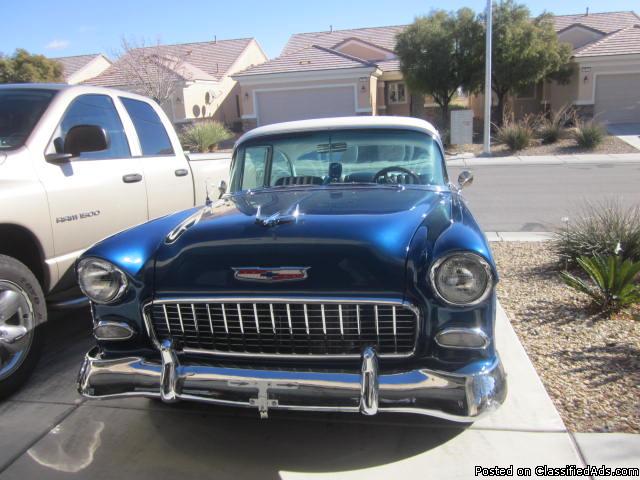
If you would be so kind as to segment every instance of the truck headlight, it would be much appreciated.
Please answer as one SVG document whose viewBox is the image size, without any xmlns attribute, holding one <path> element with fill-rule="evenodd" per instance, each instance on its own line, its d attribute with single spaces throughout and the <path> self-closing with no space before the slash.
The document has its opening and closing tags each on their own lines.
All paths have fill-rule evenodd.
<svg viewBox="0 0 640 480">
<path fill-rule="evenodd" d="M 458 252 L 437 260 L 431 268 L 430 273 L 431 284 L 437 296 L 447 303 L 458 306 L 470 306 L 482 302 L 490 294 L 493 284 L 493 275 L 490 265 L 479 255 L 468 252 Z"/>
<path fill-rule="evenodd" d="M 77 272 L 79 284 L 82 291 L 90 300 L 96 303 L 103 304 L 112 303 L 120 298 L 126 290 L 128 284 L 126 274 L 116 266 L 106 261 L 94 258 L 85 258 L 78 263 Z"/>
</svg>

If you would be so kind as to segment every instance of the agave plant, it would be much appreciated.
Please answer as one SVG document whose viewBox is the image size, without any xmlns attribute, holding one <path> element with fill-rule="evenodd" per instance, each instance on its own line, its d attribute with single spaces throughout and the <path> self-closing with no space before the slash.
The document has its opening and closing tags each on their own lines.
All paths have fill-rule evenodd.
<svg viewBox="0 0 640 480">
<path fill-rule="evenodd" d="M 626 306 L 640 302 L 640 286 L 634 280 L 640 271 L 640 262 L 634 262 L 630 260 L 623 260 L 620 256 L 616 255 L 605 257 L 597 255 L 592 257 L 581 256 L 577 260 L 578 264 L 589 277 L 590 284 L 567 272 L 561 272 L 562 279 L 568 286 L 588 295 L 603 313 L 614 311 Z"/>
</svg>

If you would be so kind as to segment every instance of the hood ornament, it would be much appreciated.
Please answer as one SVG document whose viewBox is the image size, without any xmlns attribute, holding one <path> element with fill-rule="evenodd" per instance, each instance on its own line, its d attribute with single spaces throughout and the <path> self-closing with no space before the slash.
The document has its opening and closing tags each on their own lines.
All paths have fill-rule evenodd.
<svg viewBox="0 0 640 480">
<path fill-rule="evenodd" d="M 244 281 L 267 282 L 280 282 L 305 280 L 308 276 L 308 271 L 311 267 L 275 267 L 271 268 L 255 267 L 232 267 L 235 279 Z"/>
<path fill-rule="evenodd" d="M 292 213 L 283 215 L 279 211 L 267 217 L 261 215 L 261 205 L 258 205 L 256 212 L 255 221 L 258 224 L 266 227 L 270 227 L 275 226 L 281 224 L 297 222 L 297 220 L 303 215 L 300 213 L 299 204 L 296 204 L 294 209 Z"/>
</svg>

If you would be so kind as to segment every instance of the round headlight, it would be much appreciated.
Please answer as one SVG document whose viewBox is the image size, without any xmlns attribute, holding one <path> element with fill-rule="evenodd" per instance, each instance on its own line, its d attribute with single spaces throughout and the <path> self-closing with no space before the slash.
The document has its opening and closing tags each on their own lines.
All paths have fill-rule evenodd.
<svg viewBox="0 0 640 480">
<path fill-rule="evenodd" d="M 488 296 L 493 285 L 493 275 L 490 265 L 479 255 L 472 253 L 457 253 L 442 258 L 435 262 L 430 271 L 430 279 L 436 295 L 447 303 L 460 306 L 466 306 L 478 304 Z"/>
<path fill-rule="evenodd" d="M 114 265 L 106 261 L 93 258 L 85 258 L 79 262 L 77 269 L 78 279 L 81 290 L 91 301 L 101 304 L 112 303 L 121 297 L 125 292 L 127 285 L 127 278 L 124 272 Z"/>
</svg>

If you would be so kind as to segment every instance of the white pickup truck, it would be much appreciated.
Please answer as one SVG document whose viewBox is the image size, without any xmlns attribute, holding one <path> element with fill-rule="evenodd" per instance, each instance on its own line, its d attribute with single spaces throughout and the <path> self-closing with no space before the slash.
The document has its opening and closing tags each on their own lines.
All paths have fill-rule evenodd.
<svg viewBox="0 0 640 480">
<path fill-rule="evenodd" d="M 230 154 L 187 155 L 183 152 L 175 131 L 161 108 L 149 99 L 126 92 L 96 87 L 40 84 L 0 85 L 0 397 L 14 391 L 28 376 L 36 365 L 43 341 L 43 325 L 47 319 L 47 306 L 69 306 L 80 300 L 72 267 L 78 255 L 95 242 L 116 232 L 178 210 L 205 203 L 207 192 L 218 195 L 216 187 L 225 188 L 229 169 Z"/>
</svg>

